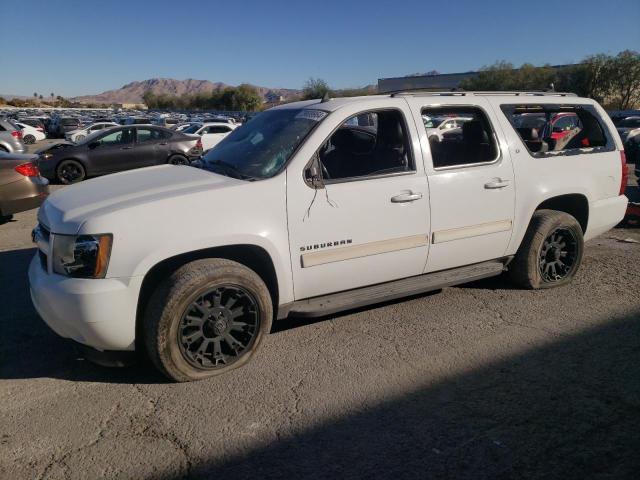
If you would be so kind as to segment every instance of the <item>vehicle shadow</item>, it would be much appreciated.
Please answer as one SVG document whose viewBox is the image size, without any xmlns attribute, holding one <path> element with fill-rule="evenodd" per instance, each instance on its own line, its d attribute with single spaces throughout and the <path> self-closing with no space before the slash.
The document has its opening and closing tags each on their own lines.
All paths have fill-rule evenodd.
<svg viewBox="0 0 640 480">
<path fill-rule="evenodd" d="M 528 350 L 504 356 L 461 373 L 447 375 L 435 383 L 426 383 L 372 400 L 370 396 L 336 416 L 328 416 L 319 424 L 290 430 L 270 441 L 258 442 L 251 448 L 243 448 L 234 456 L 220 457 L 213 445 L 207 454 L 191 459 L 187 478 L 332 478 L 349 479 L 372 478 L 539 479 L 609 479 L 636 478 L 640 467 L 640 347 L 640 309 L 616 318 L 608 318 L 597 327 L 577 334 L 558 337 L 551 343 L 535 344 Z M 305 392 L 299 393 L 300 402 L 295 414 L 302 417 L 318 410 L 318 405 L 305 405 Z M 353 398 L 350 393 L 333 391 L 321 408 L 331 412 L 335 399 Z M 157 472 L 151 479 L 171 478 L 176 472 Z M 353 384 L 354 392 L 361 387 Z"/>
<path fill-rule="evenodd" d="M 65 380 L 116 383 L 167 383 L 166 379 L 142 359 L 139 363 L 127 368 L 112 368 L 99 366 L 84 360 L 72 342 L 61 338 L 51 331 L 36 312 L 31 302 L 27 274 L 28 266 L 36 250 L 31 249 L 0 251 L 0 379 L 51 378 L 60 378 Z"/>
</svg>

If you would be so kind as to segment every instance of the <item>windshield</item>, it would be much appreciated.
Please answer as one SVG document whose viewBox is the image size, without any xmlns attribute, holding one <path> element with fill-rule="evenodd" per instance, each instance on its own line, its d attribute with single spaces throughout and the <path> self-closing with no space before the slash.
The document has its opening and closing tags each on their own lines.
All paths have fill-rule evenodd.
<svg viewBox="0 0 640 480">
<path fill-rule="evenodd" d="M 423 116 L 423 121 L 425 128 L 437 128 L 444 120 L 444 118 L 433 117 Z"/>
<path fill-rule="evenodd" d="M 280 171 L 293 153 L 315 126 L 328 114 L 324 111 L 309 109 L 276 109 L 260 113 L 248 123 L 233 131 L 205 155 L 203 161 L 204 168 L 220 173 L 238 178 L 253 179 L 260 179 L 272 177 Z"/>
</svg>

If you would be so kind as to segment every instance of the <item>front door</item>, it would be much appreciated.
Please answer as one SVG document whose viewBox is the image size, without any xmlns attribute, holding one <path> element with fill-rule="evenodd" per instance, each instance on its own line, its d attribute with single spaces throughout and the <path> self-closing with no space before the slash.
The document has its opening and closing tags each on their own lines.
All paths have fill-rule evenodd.
<svg viewBox="0 0 640 480">
<path fill-rule="evenodd" d="M 125 128 L 109 132 L 87 145 L 90 150 L 89 157 L 92 173 L 97 174 L 104 174 L 116 172 L 128 169 L 130 164 L 134 161 L 135 154 L 134 149 L 134 133 L 132 128 Z"/>
<path fill-rule="evenodd" d="M 296 300 L 422 274 L 427 259 L 429 228 L 428 189 L 414 123 L 405 101 L 397 98 L 371 99 L 365 107 L 362 103 L 350 105 L 328 116 L 313 133 L 287 170 L 287 202 L 291 257 Z M 315 170 L 321 186 L 315 189 L 311 178 Z"/>
<path fill-rule="evenodd" d="M 414 108 L 417 122 L 422 116 L 442 119 L 458 117 L 460 125 L 459 132 L 454 135 L 433 136 L 422 128 L 421 137 L 430 189 L 431 227 L 431 244 L 426 273 L 504 257 L 512 234 L 515 202 L 514 174 L 508 149 L 498 122 L 492 119 L 492 111 L 487 101 L 480 97 L 474 97 L 474 106 L 469 106 L 468 98 L 451 96 L 444 101 L 443 97 L 415 97 L 408 100 Z"/>
</svg>

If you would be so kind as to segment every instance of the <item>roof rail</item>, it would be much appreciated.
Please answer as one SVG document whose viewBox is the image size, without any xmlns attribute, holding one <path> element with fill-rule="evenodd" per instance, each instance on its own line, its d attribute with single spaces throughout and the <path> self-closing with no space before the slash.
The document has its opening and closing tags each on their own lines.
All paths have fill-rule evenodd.
<svg viewBox="0 0 640 480">
<path fill-rule="evenodd" d="M 421 89 L 407 89 L 388 93 L 391 97 L 416 95 L 433 96 L 465 96 L 469 95 L 490 96 L 504 96 L 508 95 L 519 96 L 545 96 L 568 97 L 577 97 L 576 93 L 566 92 L 542 91 L 464 91 L 460 90 L 448 91 L 432 91 Z"/>
</svg>

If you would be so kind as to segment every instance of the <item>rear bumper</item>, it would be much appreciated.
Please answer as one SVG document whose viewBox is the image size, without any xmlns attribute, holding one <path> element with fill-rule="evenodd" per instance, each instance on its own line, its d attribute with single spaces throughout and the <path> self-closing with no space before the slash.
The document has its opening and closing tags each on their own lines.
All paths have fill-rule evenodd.
<svg viewBox="0 0 640 480">
<path fill-rule="evenodd" d="M 42 177 L 23 177 L 25 178 L 3 186 L 0 198 L 0 211 L 4 215 L 10 215 L 35 208 L 39 207 L 49 194 L 49 183 L 47 179 Z"/>
<path fill-rule="evenodd" d="M 609 198 L 590 203 L 589 208 L 589 213 L 588 224 L 584 239 L 588 240 L 597 236 L 609 230 L 621 222 L 625 215 L 628 203 L 628 198 L 622 194 L 618 196 Z"/>
<path fill-rule="evenodd" d="M 138 297 L 142 283 L 143 277 L 96 279 L 75 279 L 45 272 L 36 254 L 31 263 L 29 269 L 30 293 L 34 306 L 47 325 L 60 336 L 100 351 L 135 351 L 135 331 Z"/>
</svg>

